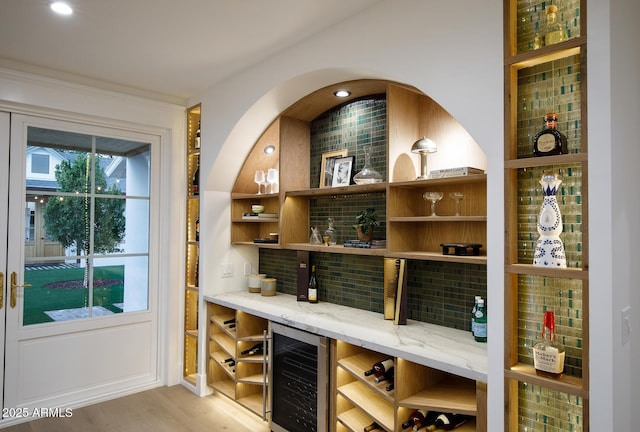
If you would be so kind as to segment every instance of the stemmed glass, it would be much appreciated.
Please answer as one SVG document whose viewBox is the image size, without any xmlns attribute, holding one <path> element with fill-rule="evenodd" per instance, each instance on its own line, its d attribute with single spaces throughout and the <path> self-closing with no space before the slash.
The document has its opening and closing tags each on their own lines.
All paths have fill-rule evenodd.
<svg viewBox="0 0 640 432">
<path fill-rule="evenodd" d="M 460 216 L 459 209 L 459 205 L 460 201 L 462 201 L 464 197 L 464 194 L 460 192 L 451 192 L 450 194 L 449 192 L 449 197 L 454 200 L 455 200 L 456 211 L 455 216 Z"/>
<path fill-rule="evenodd" d="M 273 168 L 269 168 L 267 172 L 267 177 L 266 179 L 269 185 L 270 189 L 270 193 L 274 193 L 274 184 L 278 182 L 278 170 Z M 266 189 L 265 187 L 265 191 L 266 193 Z"/>
<path fill-rule="evenodd" d="M 435 206 L 436 202 L 437 202 L 443 198 L 443 193 L 441 192 L 425 192 L 423 195 L 423 199 L 431 201 L 431 216 L 437 216 L 435 212 Z"/>
<path fill-rule="evenodd" d="M 265 172 L 262 170 L 257 170 L 255 173 L 254 178 L 254 182 L 258 184 L 258 194 L 261 194 L 261 185 L 266 183 L 265 182 Z M 265 187 L 265 193 L 266 191 L 266 185 Z"/>
</svg>

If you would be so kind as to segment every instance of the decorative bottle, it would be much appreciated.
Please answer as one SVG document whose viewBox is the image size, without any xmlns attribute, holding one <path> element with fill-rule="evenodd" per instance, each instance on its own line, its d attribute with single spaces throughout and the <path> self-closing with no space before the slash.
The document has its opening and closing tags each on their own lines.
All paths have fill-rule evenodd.
<svg viewBox="0 0 640 432">
<path fill-rule="evenodd" d="M 316 270 L 315 265 L 312 265 L 310 278 L 308 285 L 308 293 L 307 295 L 309 303 L 318 303 L 318 293 L 317 291 L 318 287 L 316 275 Z"/>
<path fill-rule="evenodd" d="M 372 145 L 364 145 L 363 151 L 364 151 L 365 162 L 362 170 L 353 177 L 353 181 L 358 185 L 364 184 L 379 183 L 383 181 L 382 175 L 377 171 L 371 167 L 371 159 Z"/>
<path fill-rule="evenodd" d="M 478 299 L 475 315 L 475 326 L 474 337 L 477 342 L 487 342 L 487 316 L 485 308 L 484 299 Z"/>
<path fill-rule="evenodd" d="M 544 197 L 540 211 L 537 224 L 537 230 L 540 235 L 537 241 L 534 257 L 533 265 L 540 267 L 566 268 L 566 259 L 564 247 L 560 237 L 562 230 L 562 219 L 556 196 L 557 190 L 562 181 L 556 173 L 544 173 L 540 181 Z"/>
<path fill-rule="evenodd" d="M 548 5 L 545 12 L 546 16 L 546 23 L 543 30 L 544 34 L 544 45 L 547 46 L 555 44 L 564 41 L 568 39 L 566 28 L 561 24 L 558 18 L 558 7 L 555 5 Z"/>
<path fill-rule="evenodd" d="M 369 376 L 374 375 L 375 378 L 379 378 L 384 376 L 385 372 L 393 368 L 394 364 L 392 358 L 387 358 L 387 359 L 377 362 L 372 365 L 372 368 L 364 372 L 364 376 Z"/>
<path fill-rule="evenodd" d="M 556 340 L 555 327 L 555 319 L 554 312 L 550 311 L 544 311 L 543 326 L 540 341 L 536 343 L 533 349 L 534 361 L 534 366 L 537 373 L 554 377 L 559 377 L 562 373 L 564 368 L 565 350 Z"/>
<path fill-rule="evenodd" d="M 324 234 L 323 238 L 328 246 L 332 246 L 337 244 L 337 239 L 334 228 L 334 220 L 332 217 L 328 217 L 328 227 Z"/>
<path fill-rule="evenodd" d="M 557 113 L 551 112 L 544 115 L 545 129 L 537 133 L 534 138 L 533 155 L 537 157 L 564 154 L 568 153 L 566 136 L 556 129 L 557 125 L 558 115 Z"/>
</svg>

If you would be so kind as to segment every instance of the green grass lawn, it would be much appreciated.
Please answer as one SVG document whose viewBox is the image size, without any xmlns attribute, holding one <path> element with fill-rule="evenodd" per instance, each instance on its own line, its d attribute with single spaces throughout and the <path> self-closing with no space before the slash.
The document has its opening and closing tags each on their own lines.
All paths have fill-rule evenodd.
<svg viewBox="0 0 640 432">
<path fill-rule="evenodd" d="M 84 276 L 84 268 L 50 268 L 52 269 L 31 270 L 25 271 L 25 282 L 33 286 L 24 289 L 24 304 L 23 325 L 35 324 L 54 321 L 43 312 L 55 310 L 86 307 L 88 300 L 88 289 L 76 287 L 82 283 Z M 93 306 L 102 306 L 116 313 L 123 312 L 112 304 L 116 303 L 122 303 L 124 291 L 124 266 L 115 266 L 95 267 L 94 272 Z M 116 280 L 120 282 L 103 287 L 99 286 L 103 280 Z M 61 287 L 55 287 L 56 283 L 60 283 Z"/>
</svg>

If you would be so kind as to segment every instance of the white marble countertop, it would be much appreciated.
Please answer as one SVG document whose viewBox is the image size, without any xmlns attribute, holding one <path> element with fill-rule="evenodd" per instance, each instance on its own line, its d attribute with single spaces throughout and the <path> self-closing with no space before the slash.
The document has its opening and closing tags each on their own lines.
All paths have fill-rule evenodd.
<svg viewBox="0 0 640 432">
<path fill-rule="evenodd" d="M 409 320 L 407 325 L 397 326 L 390 320 L 384 320 L 382 314 L 324 302 L 313 304 L 297 301 L 295 296 L 279 293 L 275 296 L 270 297 L 242 291 L 205 296 L 203 300 L 246 312 L 272 321 L 312 333 L 343 341 L 375 351 L 402 358 L 430 367 L 482 382 L 487 382 L 487 344 L 476 342 L 470 332 L 416 321 Z"/>
</svg>

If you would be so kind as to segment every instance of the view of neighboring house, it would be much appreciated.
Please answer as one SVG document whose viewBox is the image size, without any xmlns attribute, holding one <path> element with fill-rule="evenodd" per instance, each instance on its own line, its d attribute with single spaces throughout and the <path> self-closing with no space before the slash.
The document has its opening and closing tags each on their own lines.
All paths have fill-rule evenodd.
<svg viewBox="0 0 640 432">
<path fill-rule="evenodd" d="M 55 176 L 55 171 L 58 164 L 65 160 L 71 161 L 75 160 L 77 153 L 66 151 L 59 151 L 53 147 L 35 146 L 30 145 L 27 150 L 26 167 L 25 249 L 25 264 L 37 264 L 42 258 L 53 257 L 76 256 L 77 252 L 72 248 L 64 249 L 61 244 L 51 239 L 46 232 L 44 220 L 44 209 L 47 202 L 59 188 Z M 126 189 L 126 158 L 119 156 L 100 156 L 97 160 L 100 166 L 105 172 L 108 188 L 117 183 L 119 189 L 124 193 Z M 53 262 L 63 262 L 62 258 Z"/>
</svg>

